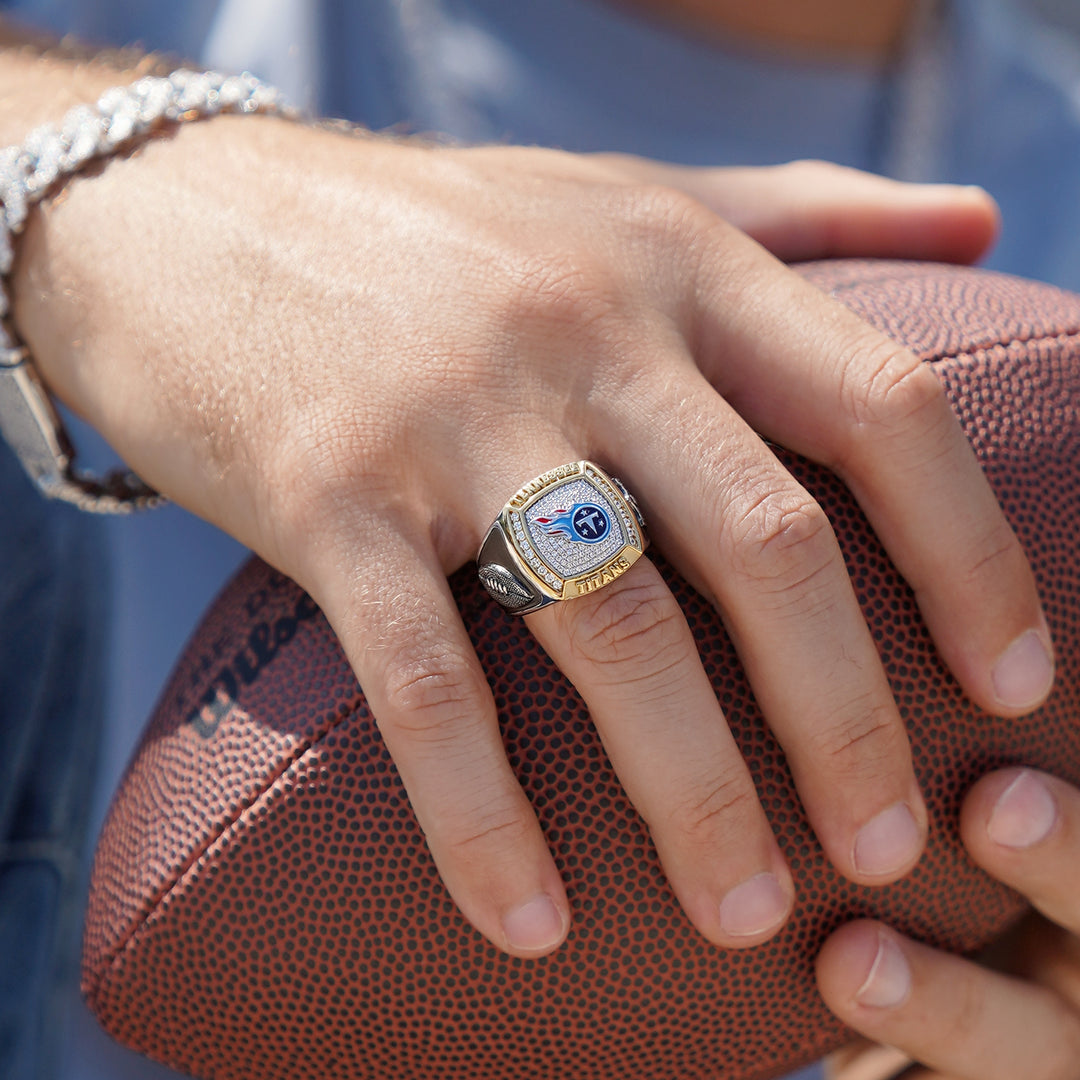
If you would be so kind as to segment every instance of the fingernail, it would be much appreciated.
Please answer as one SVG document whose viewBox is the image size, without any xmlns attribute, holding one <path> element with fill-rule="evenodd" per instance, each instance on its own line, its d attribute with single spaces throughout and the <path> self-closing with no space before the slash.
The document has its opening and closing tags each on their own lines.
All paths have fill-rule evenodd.
<svg viewBox="0 0 1080 1080">
<path fill-rule="evenodd" d="M 911 974 L 909 965 L 901 949 L 891 938 L 879 933 L 878 948 L 871 968 L 864 982 L 855 995 L 856 1001 L 861 1005 L 879 1008 L 891 1008 L 902 1004 L 911 992 Z"/>
<path fill-rule="evenodd" d="M 992 671 L 992 681 L 998 700 L 1008 708 L 1025 708 L 1035 705 L 1047 695 L 1053 682 L 1054 672 L 1053 661 L 1040 633 L 1036 630 L 1030 630 L 1017 637 L 998 659 Z"/>
<path fill-rule="evenodd" d="M 1024 849 L 1039 843 L 1049 835 L 1057 819 L 1057 807 L 1052 795 L 1042 780 L 1030 771 L 1022 771 L 997 800 L 987 824 L 988 835 L 995 843 L 1009 848 Z"/>
<path fill-rule="evenodd" d="M 880 813 L 861 828 L 856 836 L 853 851 L 853 862 L 856 870 L 861 874 L 869 876 L 881 876 L 897 872 L 915 861 L 921 847 L 921 833 L 913 815 L 905 803 L 897 803 Z"/>
<path fill-rule="evenodd" d="M 533 952 L 549 949 L 560 941 L 564 932 L 563 917 L 551 899 L 545 894 L 540 894 L 507 913 L 503 918 L 503 928 L 510 948 L 518 951 Z"/>
<path fill-rule="evenodd" d="M 720 903 L 720 923 L 724 932 L 732 936 L 753 936 L 778 926 L 787 915 L 790 905 L 789 899 L 775 876 L 770 873 L 760 873 L 730 890 Z"/>
</svg>

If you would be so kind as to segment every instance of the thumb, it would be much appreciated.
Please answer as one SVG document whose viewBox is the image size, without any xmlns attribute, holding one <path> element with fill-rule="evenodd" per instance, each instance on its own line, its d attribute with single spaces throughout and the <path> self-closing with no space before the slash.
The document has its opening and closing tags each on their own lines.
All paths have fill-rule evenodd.
<svg viewBox="0 0 1080 1080">
<path fill-rule="evenodd" d="M 799 161 L 771 167 L 691 168 L 624 156 L 604 155 L 624 173 L 642 182 L 663 184 L 690 194 L 785 261 L 838 257 L 906 258 L 961 263 L 974 262 L 992 246 L 999 229 L 999 211 L 993 198 L 980 188 L 947 184 L 912 184 L 821 161 Z"/>
</svg>

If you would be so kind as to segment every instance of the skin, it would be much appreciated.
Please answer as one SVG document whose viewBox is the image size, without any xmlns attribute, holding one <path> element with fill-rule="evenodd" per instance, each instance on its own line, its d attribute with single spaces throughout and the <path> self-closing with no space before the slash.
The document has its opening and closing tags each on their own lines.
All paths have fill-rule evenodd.
<svg viewBox="0 0 1080 1080">
<path fill-rule="evenodd" d="M 579 158 L 522 150 L 429 153 L 399 144 L 350 143 L 260 120 L 194 126 L 72 186 L 32 221 L 19 260 L 17 319 L 57 394 L 96 422 L 142 473 L 187 506 L 237 535 L 304 584 L 328 612 L 370 694 L 448 885 L 469 919 L 499 947 L 528 958 L 558 947 L 571 916 L 542 837 L 502 758 L 491 704 L 447 598 L 442 575 L 466 560 L 508 490 L 558 460 L 608 454 L 650 511 L 658 542 L 723 610 L 790 758 L 825 848 L 847 874 L 870 883 L 901 875 L 920 849 L 924 816 L 894 712 L 814 506 L 751 445 L 750 427 L 840 468 L 916 589 L 943 653 L 974 698 L 997 712 L 1023 712 L 1039 698 L 1007 707 L 988 673 L 1008 642 L 1032 636 L 1050 649 L 1029 573 L 931 388 L 910 360 L 796 281 L 750 240 L 782 259 L 864 254 L 969 261 L 986 249 L 997 226 L 992 202 L 973 190 L 904 187 L 811 163 L 770 170 L 682 170 L 625 157 Z M 884 926 L 859 922 L 841 930 L 824 947 L 818 973 L 825 1001 L 867 1040 L 831 1062 L 837 1080 L 877 1080 L 916 1058 L 929 1064 L 920 1077 L 1073 1077 L 1080 1052 L 1080 916 L 1076 909 L 1080 794 L 1044 777 L 1055 812 L 1049 833 L 1024 849 L 995 842 L 986 827 L 1016 771 L 987 777 L 965 803 L 963 833 L 975 861 L 1031 898 L 1038 912 L 998 951 L 1009 978 L 907 942 Z M 679 619 L 646 563 L 596 600 L 533 618 L 534 629 L 579 685 L 691 916 L 709 939 L 734 948 L 768 938 L 789 911 L 792 887 Z M 737 0 L 637 0 L 639 6 L 769 48 L 880 60 L 898 44 L 914 6 L 906 0 L 780 0 L 748 6 Z M 43 61 L 8 51 L 0 68 L 0 133 L 5 143 L 135 73 Z M 874 877 L 851 866 L 853 830 L 891 800 L 911 806 L 917 829 L 908 861 Z M 775 924 L 734 935 L 717 921 L 734 881 L 774 882 Z M 664 411 L 693 418 L 675 426 L 686 460 L 670 460 L 656 443 L 605 445 L 597 430 L 647 430 Z M 867 1004 L 867 979 L 884 940 L 889 991 L 910 980 L 896 1004 Z M 300 222 L 280 193 L 319 176 Z M 778 639 L 799 662 L 780 671 L 769 661 Z M 524 402 L 512 426 L 495 427 L 507 399 Z M 933 500 L 912 512 L 911 490 L 926 483 Z M 920 521 L 933 520 L 934 552 L 920 545 Z M 386 355 L 401 363 L 399 379 L 383 379 Z M 670 524 L 685 518 L 702 529 L 683 536 Z M 747 461 L 757 485 L 736 483 Z M 465 273 L 475 265 L 518 274 Z"/>
<path fill-rule="evenodd" d="M 1034 911 L 985 958 L 994 971 L 911 942 L 882 924 L 864 921 L 844 927 L 827 942 L 818 962 L 818 980 L 824 999 L 839 1017 L 866 1038 L 828 1062 L 829 1080 L 885 1080 L 921 1061 L 903 1075 L 910 1080 L 1070 1080 L 1080 1074 L 1080 886 L 1080 792 L 1059 780 L 1032 772 L 1006 770 L 987 777 L 972 790 L 962 809 L 962 836 L 975 863 L 1031 900 Z M 914 6 L 906 0 L 870 4 L 831 0 L 784 0 L 748 5 L 735 0 L 669 0 L 668 10 L 699 26 L 777 49 L 881 59 L 898 44 Z M 1009 791 L 1013 801 L 997 814 L 998 824 L 1011 823 L 1010 843 L 999 842 L 990 826 L 997 802 Z M 869 979 L 881 949 L 877 980 Z M 881 1004 L 900 994 L 899 1002 Z"/>
<path fill-rule="evenodd" d="M 887 1080 L 901 1072 L 909 1080 L 1072 1080 L 1080 1074 L 1080 936 L 1080 792 L 1059 780 L 1033 771 L 1012 769 L 989 775 L 973 788 L 962 808 L 961 830 L 970 855 L 986 872 L 1016 889 L 1032 903 L 1033 911 L 977 965 L 908 940 L 881 923 L 862 921 L 844 927 L 827 942 L 818 961 L 818 981 L 827 1005 L 865 1039 L 833 1057 L 826 1067 L 830 1080 Z M 869 4 L 832 0 L 784 0 L 748 5 L 735 0 L 669 0 L 668 10 L 699 26 L 780 49 L 880 59 L 896 46 L 914 6 L 906 0 Z"/>
<path fill-rule="evenodd" d="M 971 260 L 989 245 L 997 225 L 993 202 L 975 190 L 904 186 L 810 162 L 771 170 L 688 170 L 617 156 L 584 157 L 528 148 L 450 149 L 321 131 L 269 118 L 220 118 L 180 129 L 77 179 L 31 217 L 15 274 L 15 318 L 53 392 L 96 426 L 147 481 L 238 538 L 305 587 L 327 613 L 364 687 L 445 882 L 466 917 L 499 948 L 527 958 L 557 949 L 571 925 L 566 894 L 538 823 L 505 758 L 493 702 L 446 586 L 446 575 L 473 558 L 487 525 L 520 483 L 556 464 L 588 456 L 616 469 L 643 503 L 657 544 L 721 608 L 825 850 L 843 874 L 872 886 L 897 879 L 919 858 L 927 822 L 902 725 L 826 517 L 772 456 L 762 435 L 833 467 L 848 483 L 917 595 L 944 659 L 977 703 L 1010 716 L 1033 709 L 1050 689 L 1050 646 L 1030 571 L 934 379 L 917 360 L 791 273 L 778 259 L 847 254 Z M 582 693 L 626 789 L 649 826 L 673 888 L 703 936 L 720 946 L 751 946 L 776 932 L 792 908 L 792 882 L 675 603 L 646 558 L 608 589 L 530 616 L 529 626 Z M 0 135 L 7 142 L 126 77 L 112 70 L 8 52 L 0 69 Z M 1044 656 L 1033 677 L 1001 679 L 1015 642 Z"/>
<path fill-rule="evenodd" d="M 969 854 L 988 873 L 1016 889 L 1030 901 L 1034 910 L 994 951 L 991 970 L 907 940 L 886 926 L 864 920 L 845 927 L 827 943 L 818 960 L 818 980 L 824 998 L 839 1017 L 870 1040 L 834 1057 L 829 1072 L 831 1080 L 884 1080 L 913 1059 L 925 1064 L 909 1074 L 922 1080 L 1073 1080 L 1080 1071 L 1080 791 L 1058 779 L 1029 770 L 1009 769 L 986 777 L 973 788 L 962 808 L 961 832 Z M 883 958 L 873 972 L 879 948 Z"/>
</svg>

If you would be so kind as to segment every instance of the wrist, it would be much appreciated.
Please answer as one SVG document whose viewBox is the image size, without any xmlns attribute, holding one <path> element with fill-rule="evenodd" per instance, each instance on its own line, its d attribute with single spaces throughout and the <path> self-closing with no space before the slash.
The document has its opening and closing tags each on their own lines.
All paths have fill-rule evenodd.
<svg viewBox="0 0 1080 1080">
<path fill-rule="evenodd" d="M 3 288 L 2 329 L 0 355 L 0 429 L 42 492 L 91 510 L 119 513 L 158 502 L 160 498 L 131 472 L 118 470 L 102 480 L 78 473 L 62 422 L 53 410 L 28 346 L 13 323 L 10 292 L 19 283 L 28 289 L 33 263 L 23 272 L 14 268 L 15 242 L 23 232 L 33 208 L 58 192 L 71 178 L 142 146 L 145 142 L 183 122 L 207 119 L 223 112 L 237 114 L 267 112 L 282 115 L 288 112 L 278 92 L 248 75 L 230 76 L 179 70 L 166 77 L 144 77 L 127 86 L 114 86 L 99 96 L 95 104 L 83 104 L 67 112 L 61 123 L 35 127 L 23 140 L 0 151 L 0 282 Z M 65 351 L 53 341 L 52 353 L 58 357 Z"/>
<path fill-rule="evenodd" d="M 313 243 L 312 201 L 297 197 L 319 141 L 339 140 L 277 117 L 221 117 L 210 123 L 186 124 L 66 186 L 62 196 L 36 211 L 24 237 L 18 269 L 16 319 L 53 394 L 99 431 L 140 476 L 176 501 L 219 523 L 243 494 L 243 470 L 234 459 L 236 448 L 250 438 L 258 404 L 274 381 L 287 378 L 282 343 L 326 317 L 308 280 L 314 259 L 300 256 L 303 243 Z M 297 349 L 312 364 L 319 356 L 313 349 Z"/>
<path fill-rule="evenodd" d="M 240 203 L 245 213 L 256 213 L 266 194 L 266 180 L 258 174 L 267 127 L 291 129 L 295 125 L 271 117 L 243 118 L 220 116 L 211 123 L 177 126 L 69 182 L 57 196 L 38 206 L 19 242 L 19 257 L 13 273 L 14 319 L 56 397 L 108 435 L 112 427 L 109 401 L 116 402 L 118 416 L 130 411 L 121 399 L 136 369 L 188 351 L 188 341 L 197 333 L 211 335 L 210 324 L 220 326 L 212 297 L 236 297 L 245 269 L 237 263 L 237 247 L 226 239 Z"/>
</svg>

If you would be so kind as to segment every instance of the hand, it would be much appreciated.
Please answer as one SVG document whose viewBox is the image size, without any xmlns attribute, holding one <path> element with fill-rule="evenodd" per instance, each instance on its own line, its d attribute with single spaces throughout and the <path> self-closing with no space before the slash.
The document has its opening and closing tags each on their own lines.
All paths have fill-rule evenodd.
<svg viewBox="0 0 1080 1080">
<path fill-rule="evenodd" d="M 620 476 L 644 505 L 655 543 L 723 610 L 765 713 L 787 751 L 801 795 L 827 854 L 843 873 L 866 884 L 895 880 L 919 858 L 927 823 L 903 728 L 826 517 L 770 453 L 763 436 L 831 466 L 846 479 L 917 594 L 942 653 L 970 695 L 995 712 L 1022 713 L 1050 688 L 1049 642 L 1029 569 L 932 375 L 911 356 L 804 282 L 716 211 L 766 238 L 780 256 L 849 253 L 971 258 L 994 232 L 993 204 L 970 190 L 910 188 L 815 164 L 726 172 L 519 148 L 447 149 L 312 130 L 275 120 L 223 117 L 179 132 L 72 184 L 26 233 L 16 316 L 53 389 L 100 429 L 145 480 L 240 539 L 305 587 L 326 612 L 359 676 L 448 889 L 471 922 L 501 948 L 526 957 L 553 950 L 569 929 L 568 901 L 542 832 L 504 756 L 492 698 L 451 599 L 445 575 L 474 558 L 482 535 L 506 499 L 527 479 L 566 461 L 591 456 Z M 680 613 L 654 567 L 644 559 L 611 587 L 530 616 L 529 626 L 584 696 L 621 780 L 649 827 L 675 892 L 702 934 L 722 946 L 754 945 L 778 929 L 789 913 L 794 887 Z"/>
<path fill-rule="evenodd" d="M 862 1043 L 835 1056 L 828 1073 L 836 1080 L 884 1080 L 895 1075 L 912 1058 L 927 1065 L 902 1075 L 921 1080 L 1063 1080 L 1080 1076 L 1080 856 L 1080 791 L 1064 782 L 1030 770 L 1008 769 L 983 778 L 966 798 L 962 814 L 962 836 L 972 858 L 990 874 L 1021 892 L 1035 908 L 989 955 L 999 972 L 919 945 L 874 922 L 864 921 L 841 928 L 827 943 L 818 961 L 818 978 L 825 1000 L 843 1021 L 872 1040 L 896 1049 Z"/>
</svg>

